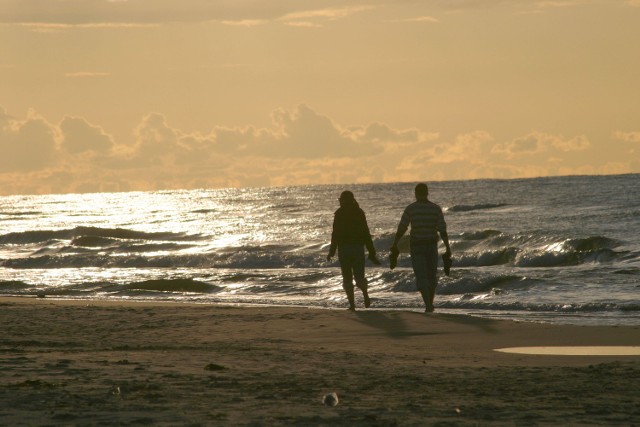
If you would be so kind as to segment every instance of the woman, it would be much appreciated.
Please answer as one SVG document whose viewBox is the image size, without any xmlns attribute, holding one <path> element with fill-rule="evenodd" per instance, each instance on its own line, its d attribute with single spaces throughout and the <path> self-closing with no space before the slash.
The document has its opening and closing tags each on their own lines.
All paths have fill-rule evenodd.
<svg viewBox="0 0 640 427">
<path fill-rule="evenodd" d="M 335 254 L 337 247 L 343 280 L 343 287 L 347 295 L 350 310 L 355 311 L 355 304 L 353 280 L 355 278 L 356 285 L 363 293 L 365 307 L 370 307 L 370 300 L 367 290 L 367 281 L 364 274 L 365 263 L 364 246 L 368 249 L 369 258 L 374 264 L 381 265 L 376 256 L 376 252 L 372 242 L 364 211 L 360 208 L 351 191 L 343 191 L 339 197 L 340 207 L 335 213 L 330 249 L 327 260 L 331 259 Z"/>
</svg>

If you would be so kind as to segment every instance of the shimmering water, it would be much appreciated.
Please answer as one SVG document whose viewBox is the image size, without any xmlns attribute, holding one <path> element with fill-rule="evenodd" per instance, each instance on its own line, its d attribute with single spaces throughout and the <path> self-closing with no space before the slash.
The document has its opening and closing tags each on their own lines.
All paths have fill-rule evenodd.
<svg viewBox="0 0 640 427">
<path fill-rule="evenodd" d="M 297 305 L 346 308 L 338 263 L 325 261 L 338 194 L 345 189 L 351 189 L 366 213 L 376 248 L 385 262 L 382 267 L 367 266 L 373 304 L 375 308 L 420 310 L 423 304 L 416 291 L 408 255 L 402 254 L 397 269 L 389 271 L 387 255 L 403 208 L 413 200 L 413 183 L 337 186 L 312 186 L 279 188 L 204 190 L 0 197 L 0 294 L 96 299 L 126 299 Z M 436 300 L 437 311 L 560 323 L 640 324 L 640 175 L 567 177 L 518 180 L 479 180 L 430 183 L 430 198 L 444 208 L 454 255 L 452 276 L 441 275 Z"/>
</svg>

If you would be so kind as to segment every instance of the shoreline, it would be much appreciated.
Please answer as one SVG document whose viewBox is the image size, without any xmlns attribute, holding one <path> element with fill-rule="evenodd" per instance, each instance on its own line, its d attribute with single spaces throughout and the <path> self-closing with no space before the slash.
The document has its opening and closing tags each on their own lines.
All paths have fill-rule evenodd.
<svg viewBox="0 0 640 427">
<path fill-rule="evenodd" d="M 582 313 L 560 313 L 553 311 L 524 311 L 520 312 L 497 310 L 478 310 L 458 308 L 440 307 L 436 306 L 435 314 L 466 316 L 483 319 L 564 326 L 584 326 L 623 327 L 640 327 L 640 317 L 631 315 L 612 318 L 607 316 L 608 313 L 600 314 L 588 312 Z M 272 302 L 233 302 L 222 299 L 208 300 L 188 300 L 148 298 L 130 298 L 104 297 L 106 298 L 60 296 L 56 294 L 40 296 L 36 294 L 27 295 L 0 295 L 0 303 L 5 300 L 10 301 L 30 300 L 35 299 L 42 301 L 67 303 L 80 305 L 87 304 L 93 305 L 126 304 L 134 304 L 192 306 L 267 308 L 271 307 L 281 308 L 339 311 L 347 308 L 338 305 L 326 306 L 321 305 L 287 304 Z M 419 305 L 415 307 L 391 307 L 387 306 L 379 307 L 375 305 L 369 308 L 360 305 L 361 301 L 357 301 L 357 311 L 370 312 L 401 312 L 424 313 L 424 307 Z M 416 303 L 422 304 L 421 300 Z"/>
<path fill-rule="evenodd" d="M 461 425 L 526 423 L 532 425 L 582 424 L 625 425 L 640 423 L 640 356 L 511 354 L 495 351 L 502 348 L 537 346 L 640 346 L 640 326 L 572 326 L 489 319 L 465 315 L 388 310 L 355 311 L 279 306 L 246 306 L 148 301 L 62 300 L 46 298 L 0 297 L 0 323 L 4 329 L 0 343 L 0 385 L 0 424 L 12 425 L 67 424 L 92 424 L 347 425 L 423 425 L 441 422 Z M 323 406 L 322 396 L 334 392 L 338 395 L 338 406 Z"/>
</svg>

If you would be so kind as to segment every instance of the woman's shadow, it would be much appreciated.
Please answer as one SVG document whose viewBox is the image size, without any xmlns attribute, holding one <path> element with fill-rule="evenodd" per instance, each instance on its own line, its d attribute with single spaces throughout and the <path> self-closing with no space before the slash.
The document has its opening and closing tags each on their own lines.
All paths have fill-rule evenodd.
<svg viewBox="0 0 640 427">
<path fill-rule="evenodd" d="M 413 331 L 409 330 L 407 323 L 401 316 L 403 313 L 378 312 L 374 311 L 363 312 L 359 311 L 356 314 L 359 321 L 372 328 L 379 330 L 389 337 L 399 339 L 408 338 L 418 336 L 437 335 L 437 332 Z"/>
</svg>

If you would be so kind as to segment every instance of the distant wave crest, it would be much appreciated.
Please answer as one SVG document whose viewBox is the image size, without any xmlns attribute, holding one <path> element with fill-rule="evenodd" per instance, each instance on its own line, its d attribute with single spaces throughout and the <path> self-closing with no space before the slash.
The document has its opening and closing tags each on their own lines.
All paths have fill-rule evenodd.
<svg viewBox="0 0 640 427">
<path fill-rule="evenodd" d="M 492 209 L 501 207 L 508 206 L 508 204 L 502 203 L 483 203 L 485 204 L 463 205 L 455 205 L 445 210 L 448 212 L 467 212 L 471 211 L 480 210 Z"/>
<path fill-rule="evenodd" d="M 0 244 L 28 244 L 44 242 L 52 240 L 73 240 L 81 237 L 90 238 L 138 239 L 141 240 L 183 240 L 196 237 L 198 236 L 188 236 L 182 233 L 160 232 L 144 232 L 120 228 L 107 228 L 80 226 L 71 229 L 55 230 L 39 230 L 8 233 L 0 236 Z"/>
</svg>

